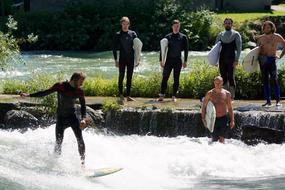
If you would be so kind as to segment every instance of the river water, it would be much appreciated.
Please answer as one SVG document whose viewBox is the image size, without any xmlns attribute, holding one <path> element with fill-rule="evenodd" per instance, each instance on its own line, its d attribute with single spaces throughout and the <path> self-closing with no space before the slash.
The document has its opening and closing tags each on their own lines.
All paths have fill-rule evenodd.
<svg viewBox="0 0 285 190">
<path fill-rule="evenodd" d="M 201 190 L 215 189 L 220 190 L 254 189 L 263 190 L 273 189 L 280 190 L 285 188 L 285 166 L 284 162 L 285 152 L 285 146 L 276 144 L 268 145 L 262 144 L 252 147 L 235 140 L 228 140 L 225 145 L 217 143 L 209 144 L 209 138 L 191 138 L 185 137 L 167 138 L 148 136 L 109 136 L 89 131 L 83 131 L 86 147 L 86 168 L 90 170 L 103 167 L 123 167 L 122 171 L 111 175 L 99 178 L 87 178 L 81 170 L 77 148 L 76 140 L 70 127 L 65 132 L 62 155 L 58 157 L 53 156 L 54 136 L 54 125 L 44 129 L 39 129 L 24 133 L 16 132 L 0 131 L 0 190 L 7 190 L 91 190 L 95 189 L 104 190 L 182 190 L 190 189 Z"/>
<path fill-rule="evenodd" d="M 228 140 L 225 145 L 208 143 L 209 139 L 205 138 L 191 138 L 185 137 L 167 138 L 147 136 L 108 136 L 89 131 L 84 133 L 86 148 L 86 167 L 91 170 L 95 168 L 108 167 L 123 167 L 123 171 L 104 177 L 91 179 L 86 177 L 80 168 L 76 140 L 71 130 L 67 128 L 63 145 L 63 154 L 58 159 L 53 155 L 54 137 L 54 124 L 48 128 L 31 131 L 24 133 L 16 132 L 0 131 L 0 190 L 95 190 L 186 190 L 190 189 L 201 190 L 215 189 L 220 190 L 254 189 L 263 190 L 274 189 L 278 190 L 285 189 L 285 147 L 281 145 L 268 145 L 262 144 L 252 147 L 235 140 Z M 43 73 L 53 75 L 61 72 L 68 78 L 72 72 L 79 70 L 86 72 L 90 77 L 99 75 L 105 78 L 111 78 L 117 75 L 117 70 L 114 66 L 111 52 L 95 53 L 61 52 L 44 52 L 23 53 L 21 57 L 12 61 L 7 70 L 0 72 L 0 79 L 28 79 L 34 75 Z M 135 70 L 135 74 L 146 76 L 150 73 L 160 71 L 158 63 L 158 53 L 154 52 L 143 53 L 141 66 Z M 190 62 L 197 60 L 204 61 L 208 52 L 190 52 Z M 192 70 L 188 68 L 182 72 Z"/>
</svg>

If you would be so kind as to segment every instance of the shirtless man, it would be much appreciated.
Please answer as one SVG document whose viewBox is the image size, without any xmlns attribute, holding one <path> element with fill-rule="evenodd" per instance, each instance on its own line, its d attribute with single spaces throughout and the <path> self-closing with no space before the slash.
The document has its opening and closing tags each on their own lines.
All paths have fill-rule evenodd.
<svg viewBox="0 0 285 190">
<path fill-rule="evenodd" d="M 281 106 L 280 101 L 280 87 L 278 83 L 278 76 L 276 63 L 276 59 L 279 59 L 283 57 L 285 53 L 285 48 L 283 48 L 283 50 L 280 56 L 277 56 L 276 53 L 277 45 L 280 44 L 284 47 L 285 47 L 285 41 L 282 36 L 276 33 L 276 28 L 274 24 L 270 21 L 265 21 L 262 28 L 264 34 L 258 37 L 257 36 L 257 41 L 258 47 L 259 45 L 261 49 L 259 55 L 260 68 L 261 70 L 263 86 L 264 90 L 264 94 L 266 101 L 267 102 L 261 106 L 270 107 L 271 105 L 271 93 L 269 75 L 273 82 L 275 89 L 276 106 Z"/>
<path fill-rule="evenodd" d="M 226 131 L 228 127 L 228 119 L 227 112 L 229 113 L 230 119 L 230 129 L 234 128 L 234 117 L 231 99 L 231 93 L 223 88 L 223 79 L 221 76 L 217 76 L 214 80 L 214 85 L 215 85 L 214 89 L 208 91 L 204 99 L 202 109 L 202 113 L 201 113 L 204 126 L 206 127 L 206 119 L 205 121 L 206 108 L 209 101 L 210 101 L 214 104 L 216 111 L 216 118 L 214 130 L 212 136 L 212 141 L 219 141 L 220 143 L 224 143 L 224 142 Z"/>
</svg>

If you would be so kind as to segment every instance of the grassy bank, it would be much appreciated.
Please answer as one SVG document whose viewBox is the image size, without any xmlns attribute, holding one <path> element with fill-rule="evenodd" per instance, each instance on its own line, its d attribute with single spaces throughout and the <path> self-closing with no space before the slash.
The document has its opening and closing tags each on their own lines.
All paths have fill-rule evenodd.
<svg viewBox="0 0 285 190">
<path fill-rule="evenodd" d="M 216 67 L 212 67 L 204 63 L 196 63 L 190 72 L 182 74 L 180 82 L 180 88 L 178 96 L 182 98 L 200 98 L 204 96 L 207 91 L 213 87 L 213 78 L 218 74 L 218 70 Z M 261 77 L 259 73 L 248 74 L 240 67 L 238 67 L 236 71 L 236 78 L 237 86 L 236 97 L 239 99 L 263 99 Z M 28 81 L 12 80 L 8 80 L 3 83 L 3 93 L 8 94 L 14 94 L 20 91 L 25 92 L 36 92 L 34 91 L 45 89 L 49 87 L 54 83 L 62 79 L 60 76 L 51 78 L 50 76 L 44 75 L 39 75 Z M 133 81 L 132 90 L 132 96 L 137 97 L 156 97 L 160 91 L 161 73 L 155 73 L 147 77 L 135 76 Z M 83 87 L 87 96 L 114 96 L 118 95 L 117 82 L 117 78 L 110 79 L 106 79 L 99 77 L 95 78 L 88 78 Z M 285 66 L 279 70 L 279 78 L 282 89 L 285 89 Z M 167 94 L 170 97 L 172 90 L 172 79 L 170 79 Z M 282 96 L 285 96 L 285 91 L 282 90 Z"/>
</svg>

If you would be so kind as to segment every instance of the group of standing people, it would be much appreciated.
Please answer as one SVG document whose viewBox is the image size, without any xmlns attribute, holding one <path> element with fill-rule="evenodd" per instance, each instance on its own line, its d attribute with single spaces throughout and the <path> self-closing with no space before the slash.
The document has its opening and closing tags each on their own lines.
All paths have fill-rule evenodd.
<svg viewBox="0 0 285 190">
<path fill-rule="evenodd" d="M 233 23 L 233 19 L 227 18 L 224 22 L 225 31 L 221 32 L 218 36 L 216 42 L 220 41 L 222 45 L 219 62 L 220 76 L 215 77 L 214 82 L 215 88 L 206 93 L 202 108 L 202 122 L 206 125 L 205 120 L 206 106 L 209 101 L 212 101 L 216 109 L 216 118 L 215 129 L 213 133 L 213 140 L 223 142 L 228 125 L 230 122 L 230 128 L 234 128 L 234 117 L 232 105 L 232 101 L 234 98 L 236 84 L 234 74 L 240 55 L 242 47 L 241 35 L 236 31 L 232 29 Z M 82 135 L 82 130 L 86 124 L 86 109 L 84 92 L 81 87 L 87 75 L 80 72 L 75 72 L 71 77 L 69 81 L 56 83 L 49 89 L 31 94 L 21 93 L 21 97 L 41 97 L 57 92 L 58 98 L 57 119 L 55 133 L 56 140 L 55 151 L 57 154 L 61 154 L 61 147 L 64 135 L 64 131 L 67 127 L 71 127 L 76 137 L 82 166 L 84 166 L 85 160 L 85 146 Z M 269 75 L 274 82 L 276 101 L 276 106 L 280 106 L 280 89 L 277 78 L 277 74 L 276 59 L 282 58 L 285 53 L 284 48 L 279 58 L 276 54 L 276 47 L 280 42 L 285 48 L 285 41 L 281 35 L 275 33 L 276 29 L 274 24 L 269 21 L 265 21 L 263 27 L 263 35 L 257 37 L 258 44 L 261 49 L 259 57 L 264 89 L 266 100 L 265 106 L 271 106 Z M 179 88 L 179 80 L 181 69 L 187 67 L 188 51 L 188 37 L 180 32 L 180 21 L 175 19 L 172 23 L 172 32 L 164 37 L 168 40 L 168 50 L 166 62 L 163 64 L 160 54 L 160 64 L 163 69 L 163 75 L 161 83 L 161 90 L 159 96 L 158 101 L 163 101 L 167 87 L 167 82 L 173 69 L 174 82 L 173 87 L 172 101 L 176 102 L 176 95 Z M 137 36 L 136 32 L 129 30 L 130 20 L 126 17 L 122 17 L 121 22 L 121 30 L 115 34 L 113 42 L 113 55 L 115 60 L 115 64 L 119 69 L 119 75 L 118 86 L 121 100 L 124 100 L 123 85 L 126 70 L 127 70 L 126 95 L 127 101 L 135 100 L 130 96 L 134 66 L 134 56 L 133 41 Z M 75 111 L 75 99 L 79 99 L 81 106 L 81 117 L 76 116 Z M 184 60 L 181 59 L 181 52 L 184 51 Z M 116 52 L 119 51 L 119 56 Z"/>
</svg>

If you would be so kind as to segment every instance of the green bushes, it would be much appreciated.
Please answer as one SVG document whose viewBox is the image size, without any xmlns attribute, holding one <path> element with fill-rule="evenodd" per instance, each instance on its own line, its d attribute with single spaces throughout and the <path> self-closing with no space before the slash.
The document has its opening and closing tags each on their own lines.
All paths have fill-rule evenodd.
<svg viewBox="0 0 285 190">
<path fill-rule="evenodd" d="M 180 82 L 180 88 L 178 96 L 182 98 L 200 98 L 204 96 L 209 89 L 213 88 L 213 78 L 218 75 L 218 68 L 210 66 L 202 62 L 199 62 L 192 65 L 189 73 L 182 74 Z M 251 74 L 247 73 L 239 66 L 236 71 L 236 81 L 237 85 L 236 94 L 236 99 L 263 99 L 263 95 L 261 77 L 259 73 L 253 73 Z M 4 93 L 9 94 L 14 94 L 19 91 L 28 92 L 32 92 L 50 87 L 54 83 L 60 80 L 60 77 L 51 78 L 44 75 L 42 76 L 37 76 L 32 79 L 25 82 L 14 80 L 4 82 L 3 87 Z M 132 92 L 132 96 L 137 97 L 157 97 L 160 90 L 161 77 L 161 73 L 154 73 L 147 77 L 137 76 L 133 79 Z M 85 91 L 86 96 L 114 96 L 118 95 L 117 83 L 117 79 L 103 79 L 101 76 L 96 78 L 88 78 L 85 82 L 83 88 Z M 279 71 L 279 80 L 281 87 L 282 96 L 285 96 L 285 67 L 281 67 Z M 170 96 L 172 91 L 172 86 L 173 82 L 171 78 L 168 84 L 167 96 Z"/>
<path fill-rule="evenodd" d="M 14 34 L 18 36 L 26 35 L 32 32 L 40 36 L 37 43 L 30 45 L 21 46 L 26 50 L 91 50 L 102 51 L 111 49 L 111 43 L 114 33 L 120 30 L 120 26 L 119 21 L 122 16 L 128 16 L 131 21 L 131 28 L 137 32 L 144 44 L 144 50 L 159 50 L 159 42 L 166 34 L 171 32 L 171 21 L 174 19 L 181 19 L 181 31 L 186 34 L 190 39 L 190 49 L 195 50 L 206 50 L 208 47 L 208 39 L 213 39 L 216 34 L 211 32 L 211 27 L 213 20 L 213 13 L 207 10 L 199 10 L 195 12 L 187 10 L 185 4 L 178 1 L 166 0 L 159 0 L 155 1 L 151 0 L 98 0 L 92 4 L 69 3 L 62 12 L 30 12 L 26 13 L 22 12 L 18 13 L 15 16 L 19 24 L 19 30 Z"/>
</svg>

